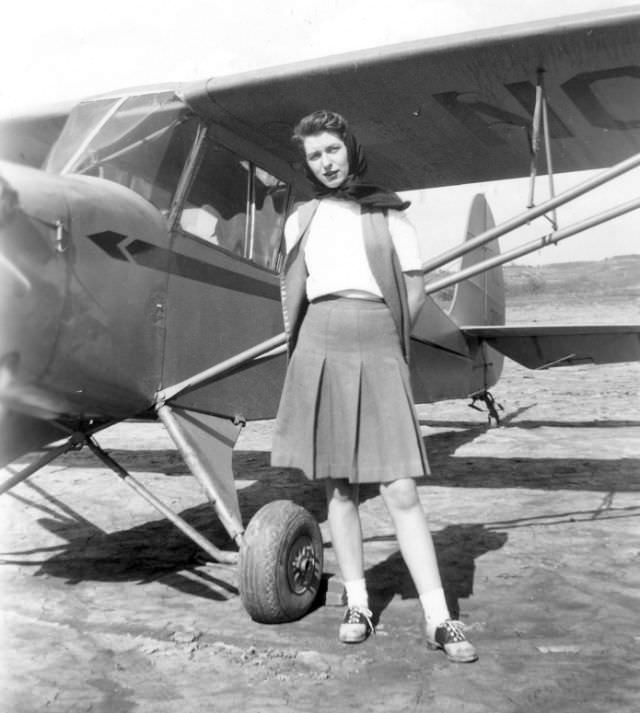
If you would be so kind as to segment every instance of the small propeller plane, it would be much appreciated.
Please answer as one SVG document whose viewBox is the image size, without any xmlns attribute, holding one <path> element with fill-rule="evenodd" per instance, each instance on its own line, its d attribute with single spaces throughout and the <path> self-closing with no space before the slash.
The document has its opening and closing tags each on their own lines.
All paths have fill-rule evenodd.
<svg viewBox="0 0 640 713">
<path fill-rule="evenodd" d="M 1 126 L 0 201 L 0 463 L 10 475 L 0 488 L 4 493 L 64 452 L 84 445 L 217 561 L 239 564 L 241 597 L 252 618 L 269 623 L 294 620 L 308 611 L 319 589 L 323 548 L 317 524 L 305 509 L 283 500 L 269 503 L 244 527 L 233 480 L 231 452 L 244 422 L 275 416 L 286 363 L 279 296 L 283 222 L 293 203 L 311 195 L 289 138 L 297 118 L 322 106 L 344 112 L 368 152 L 371 179 L 398 191 L 530 175 L 530 208 L 498 227 L 482 195 L 472 202 L 465 242 L 425 263 L 425 276 L 462 256 L 460 271 L 424 284 L 427 294 L 455 284 L 454 302 L 446 312 L 429 296 L 412 335 L 411 373 L 417 402 L 472 397 L 498 416 L 488 389 L 499 380 L 504 354 L 531 368 L 640 359 L 640 326 L 506 326 L 502 264 L 640 206 L 638 199 L 566 228 L 555 225 L 554 209 L 640 164 L 640 7 L 634 7 L 415 42 L 182 85 L 135 88 L 90 98 L 75 105 L 6 120 Z M 95 438 L 103 428 L 130 418 L 160 418 L 239 551 L 224 551 L 198 533 L 109 456 Z M 554 230 L 533 242 L 500 255 L 497 238 L 540 215 L 550 216 Z M 553 172 L 597 168 L 602 172 L 562 194 L 553 193 Z M 551 196 L 536 206 L 533 201 L 536 175 L 547 174 Z M 10 463 L 34 451 L 33 462 L 20 469 Z"/>
</svg>

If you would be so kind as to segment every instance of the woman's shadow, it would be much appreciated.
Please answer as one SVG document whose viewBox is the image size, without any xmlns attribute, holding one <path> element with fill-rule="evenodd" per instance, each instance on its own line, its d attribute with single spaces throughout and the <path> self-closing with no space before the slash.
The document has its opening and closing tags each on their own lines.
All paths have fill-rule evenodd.
<svg viewBox="0 0 640 713">
<path fill-rule="evenodd" d="M 494 531 L 481 524 L 463 524 L 451 525 L 433 533 L 433 539 L 448 607 L 453 618 L 458 618 L 460 614 L 459 600 L 469 598 L 473 593 L 476 558 L 488 552 L 501 548 L 508 539 L 507 533 Z M 403 599 L 417 598 L 418 594 L 400 552 L 396 551 L 386 559 L 365 571 L 370 600 L 375 623 L 394 597 L 399 596 Z"/>
</svg>

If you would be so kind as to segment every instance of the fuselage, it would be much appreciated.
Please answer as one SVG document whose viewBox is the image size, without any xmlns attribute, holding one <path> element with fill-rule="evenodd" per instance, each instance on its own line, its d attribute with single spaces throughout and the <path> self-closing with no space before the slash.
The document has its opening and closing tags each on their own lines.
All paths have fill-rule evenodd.
<svg viewBox="0 0 640 713">
<path fill-rule="evenodd" d="M 0 400 L 3 407 L 44 419 L 121 419 L 151 410 L 156 392 L 281 331 L 277 266 L 279 239 L 290 186 L 207 133 L 207 127 L 171 91 L 99 100 L 77 108 L 52 151 L 45 171 L 2 161 L 3 210 L 0 231 L 2 301 L 0 305 Z M 214 391 L 217 413 L 270 415 L 275 407 L 283 364 L 264 364 L 254 378 L 207 386 L 183 399 L 209 411 Z M 208 190 L 217 178 L 221 188 Z"/>
<path fill-rule="evenodd" d="M 14 215 L 6 218 L 2 231 L 2 256 L 16 271 L 5 269 L 0 320 L 4 403 L 23 411 L 49 418 L 63 416 L 92 418 L 106 415 L 117 418 L 141 411 L 152 401 L 160 377 L 161 357 L 161 334 L 157 317 L 160 297 L 166 285 L 166 276 L 148 271 L 132 276 L 121 259 L 97 260 L 95 240 L 102 236 L 133 236 L 159 246 L 168 246 L 170 236 L 158 212 L 144 199 L 118 184 L 86 176 L 60 176 L 25 167 L 1 163 L 0 172 L 18 196 Z"/>
<path fill-rule="evenodd" d="M 102 98 L 83 103 L 72 113 L 43 170 L 4 162 L 0 163 L 3 191 L 0 237 L 2 299 L 0 303 L 0 403 L 4 409 L 41 419 L 75 421 L 124 418 L 152 412 L 158 389 L 169 387 L 282 331 L 278 273 L 282 257 L 282 231 L 285 215 L 299 187 L 294 169 L 245 138 L 228 133 L 207 122 L 169 90 Z M 417 328 L 414 352 L 413 377 L 418 402 L 464 396 L 487 384 L 478 371 L 479 347 L 463 337 L 452 320 L 430 298 Z M 286 361 L 282 356 L 264 360 L 183 395 L 177 405 L 209 413 L 249 419 L 272 417 L 276 412 Z"/>
</svg>

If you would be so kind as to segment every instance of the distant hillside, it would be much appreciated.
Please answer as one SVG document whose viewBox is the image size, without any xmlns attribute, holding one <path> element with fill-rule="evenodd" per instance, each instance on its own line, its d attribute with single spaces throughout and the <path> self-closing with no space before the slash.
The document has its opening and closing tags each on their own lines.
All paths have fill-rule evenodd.
<svg viewBox="0 0 640 713">
<path fill-rule="evenodd" d="M 640 255 L 625 255 L 592 262 L 577 262 L 557 263 L 538 266 L 506 265 L 504 271 L 507 297 L 514 297 L 543 293 L 548 295 L 553 294 L 564 294 L 581 295 L 596 294 L 600 296 L 640 296 Z"/>
<path fill-rule="evenodd" d="M 623 255 L 598 261 L 557 263 L 538 266 L 516 265 L 510 264 L 503 266 L 507 298 L 512 299 L 535 295 L 539 296 L 568 295 L 588 297 L 589 294 L 610 297 L 640 297 L 640 255 Z M 452 298 L 453 288 L 448 288 L 434 295 L 438 302 L 446 303 Z M 439 270 L 428 277 L 427 282 L 435 281 L 451 273 Z"/>
</svg>

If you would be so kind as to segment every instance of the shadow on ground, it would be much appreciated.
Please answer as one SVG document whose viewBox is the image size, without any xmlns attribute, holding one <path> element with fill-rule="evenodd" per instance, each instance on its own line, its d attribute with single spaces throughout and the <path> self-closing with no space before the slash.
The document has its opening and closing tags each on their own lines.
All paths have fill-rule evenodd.
<svg viewBox="0 0 640 713">
<path fill-rule="evenodd" d="M 469 598 L 473 593 L 475 571 L 475 560 L 489 551 L 500 549 L 507 542 L 508 536 L 505 532 L 498 532 L 487 528 L 481 524 L 467 524 L 463 525 L 450 525 L 432 534 L 448 605 L 453 618 L 457 618 L 460 613 L 459 600 Z M 368 589 L 375 622 L 394 597 L 399 596 L 403 599 L 412 599 L 418 596 L 413 582 L 400 553 L 396 551 L 386 559 L 367 570 L 366 575 Z M 378 541 L 382 538 L 371 538 Z"/>
<path fill-rule="evenodd" d="M 156 521 L 116 533 L 86 532 L 86 524 L 78 523 L 79 533 L 74 537 L 73 526 L 68 520 L 63 523 L 52 518 L 42 518 L 38 524 L 60 536 L 61 527 L 70 541 L 52 556 L 42 561 L 36 574 L 59 578 L 72 585 L 89 580 L 98 581 L 147 583 L 156 580 L 190 595 L 222 600 L 239 594 L 234 586 L 202 570 L 197 547 L 166 520 Z M 481 524 L 449 525 L 433 535 L 444 585 L 451 611 L 457 617 L 459 610 L 458 599 L 469 597 L 473 592 L 475 560 L 485 553 L 502 547 L 507 539 L 506 533 L 496 531 Z M 396 551 L 386 559 L 367 570 L 366 575 L 375 617 L 379 616 L 393 598 L 398 595 L 405 599 L 418 597 L 401 555 Z M 210 506 L 202 505 L 180 513 L 188 522 L 219 546 L 229 545 L 226 533 L 213 519 Z M 198 568 L 198 580 L 187 577 L 180 573 Z M 390 536 L 386 538 L 372 538 L 367 541 L 395 540 Z M 20 553 L 12 553 L 12 562 L 16 556 Z"/>
<path fill-rule="evenodd" d="M 195 596 L 224 599 L 237 593 L 233 586 L 219 582 L 217 591 L 181 575 L 180 571 L 201 565 L 199 548 L 164 518 L 114 533 L 106 533 L 35 484 L 30 485 L 48 502 L 45 506 L 22 496 L 23 501 L 44 511 L 38 524 L 68 541 L 64 545 L 49 549 L 25 552 L 25 564 L 33 564 L 33 555 L 43 554 L 38 573 L 63 579 L 72 584 L 85 580 L 146 582 L 158 580 Z M 609 509 L 615 491 L 640 492 L 640 463 L 638 459 L 607 460 L 567 459 L 452 457 L 458 448 L 486 431 L 486 426 L 461 422 L 437 422 L 438 426 L 447 425 L 461 429 L 431 435 L 425 439 L 433 474 L 424 484 L 435 486 L 485 488 L 531 488 L 600 491 L 606 494 L 600 506 L 594 511 L 540 515 L 537 526 L 578 518 L 615 517 L 640 517 L 640 508 Z M 243 486 L 238 493 L 244 523 L 248 523 L 253 514 L 266 503 L 278 499 L 288 499 L 306 507 L 320 523 L 327 519 L 323 484 L 307 481 L 298 471 L 270 468 L 268 451 L 236 451 L 234 455 L 234 469 Z M 499 530 L 532 526 L 530 521 L 515 521 L 507 523 L 452 524 L 433 535 L 452 611 L 458 612 L 458 600 L 472 593 L 476 558 L 505 544 L 507 535 Z M 377 615 L 396 594 L 406 598 L 417 596 L 399 553 L 395 553 L 366 573 Z M 191 478 L 176 451 L 141 451 L 115 450 L 110 453 L 128 469 Z M 208 503 L 180 512 L 184 519 L 219 547 L 231 548 L 228 536 Z M 99 464 L 83 452 L 65 456 L 65 464 L 84 468 Z M 378 494 L 376 485 L 361 488 L 362 502 Z M 11 552 L 11 561 L 16 563 L 21 553 Z M 594 429 L 608 426 L 593 422 Z"/>
</svg>

